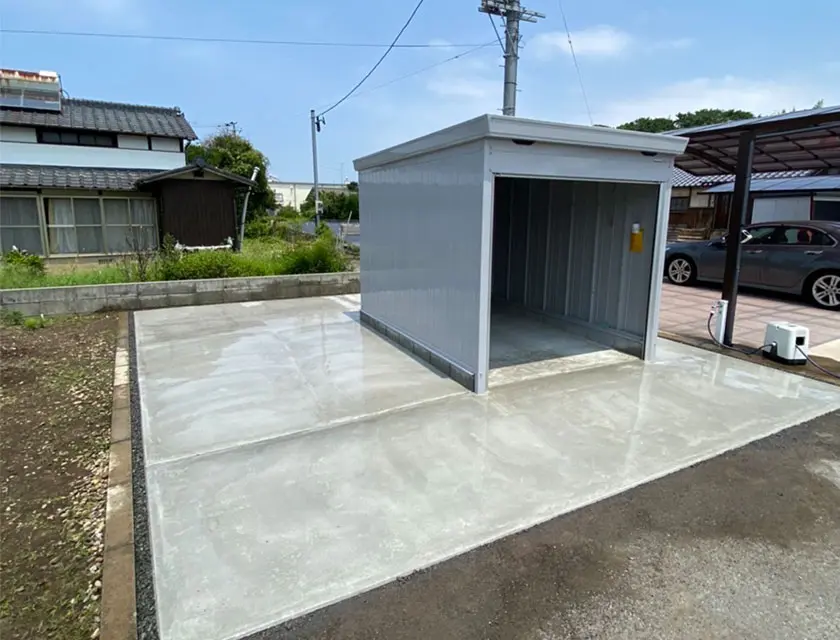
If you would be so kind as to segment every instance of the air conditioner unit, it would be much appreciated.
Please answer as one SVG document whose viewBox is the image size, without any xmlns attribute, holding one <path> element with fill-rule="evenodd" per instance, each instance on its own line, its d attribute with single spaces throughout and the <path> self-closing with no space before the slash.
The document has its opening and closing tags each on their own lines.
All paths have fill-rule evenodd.
<svg viewBox="0 0 840 640">
<path fill-rule="evenodd" d="M 786 322 L 767 323 L 762 352 L 763 356 L 775 361 L 790 365 L 802 365 L 806 364 L 809 347 L 809 330 L 805 327 Z"/>
</svg>

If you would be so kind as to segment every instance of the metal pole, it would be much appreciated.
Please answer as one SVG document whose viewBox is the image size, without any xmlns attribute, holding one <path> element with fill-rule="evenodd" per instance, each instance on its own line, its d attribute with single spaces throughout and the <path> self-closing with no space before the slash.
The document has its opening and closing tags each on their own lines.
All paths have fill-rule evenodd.
<svg viewBox="0 0 840 640">
<path fill-rule="evenodd" d="M 516 108 L 516 96 L 518 64 L 519 26 L 521 9 L 519 0 L 511 0 L 505 13 L 505 53 L 503 107 L 502 111 L 503 115 L 515 116 Z"/>
<path fill-rule="evenodd" d="M 239 251 L 241 252 L 244 241 L 244 237 L 246 218 L 248 204 L 252 189 L 250 186 L 249 187 L 244 200 L 241 218 L 239 241 Z M 254 182 L 259 172 L 259 167 L 255 166 L 252 172 L 251 181 Z"/>
<path fill-rule="evenodd" d="M 740 134 L 733 196 L 729 220 L 729 226 L 726 247 L 725 267 L 722 299 L 728 301 L 727 313 L 723 339 L 723 344 L 731 347 L 734 328 L 738 290 L 741 252 L 741 230 L 750 204 L 750 189 L 755 136 L 754 131 L 745 131 Z"/>
<path fill-rule="evenodd" d="M 315 205 L 316 221 L 316 227 L 320 222 L 319 178 L 318 173 L 317 138 L 317 133 L 320 128 L 320 117 L 315 115 L 315 110 L 310 110 L 311 128 L 312 151 L 313 169 L 313 196 Z"/>
</svg>

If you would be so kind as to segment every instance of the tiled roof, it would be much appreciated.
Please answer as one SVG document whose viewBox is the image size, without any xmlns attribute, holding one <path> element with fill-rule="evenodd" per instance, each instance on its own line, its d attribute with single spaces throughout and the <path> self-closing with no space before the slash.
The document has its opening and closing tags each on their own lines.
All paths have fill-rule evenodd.
<svg viewBox="0 0 840 640">
<path fill-rule="evenodd" d="M 735 176 L 730 174 L 706 176 L 696 176 L 675 166 L 673 171 L 672 186 L 680 188 L 689 187 L 699 187 L 715 185 L 724 183 L 733 182 Z M 752 180 L 763 179 L 786 178 L 806 177 L 816 173 L 812 170 L 799 170 L 795 171 L 782 171 L 758 173 L 752 175 Z"/>
<path fill-rule="evenodd" d="M 55 128 L 64 128 L 121 133 L 173 137 L 182 139 L 195 140 L 197 136 L 180 109 L 106 102 L 80 99 L 63 99 L 61 113 L 15 109 L 6 107 L 0 109 L 0 124 L 37 126 Z"/>
<path fill-rule="evenodd" d="M 65 188 L 107 190 L 135 190 L 137 180 L 160 173 L 156 170 L 64 167 L 21 165 L 0 165 L 0 187 L 34 188 L 38 187 L 51 188 Z"/>
</svg>

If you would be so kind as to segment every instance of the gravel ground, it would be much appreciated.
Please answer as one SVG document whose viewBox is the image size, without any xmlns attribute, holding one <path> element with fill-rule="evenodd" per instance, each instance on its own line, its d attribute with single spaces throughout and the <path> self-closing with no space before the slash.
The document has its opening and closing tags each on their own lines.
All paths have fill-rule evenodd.
<svg viewBox="0 0 840 640">
<path fill-rule="evenodd" d="M 840 412 L 836 412 L 487 546 L 273 630 L 253 635 L 252 640 L 291 638 L 324 639 L 484 639 L 637 638 L 840 639 Z"/>
</svg>

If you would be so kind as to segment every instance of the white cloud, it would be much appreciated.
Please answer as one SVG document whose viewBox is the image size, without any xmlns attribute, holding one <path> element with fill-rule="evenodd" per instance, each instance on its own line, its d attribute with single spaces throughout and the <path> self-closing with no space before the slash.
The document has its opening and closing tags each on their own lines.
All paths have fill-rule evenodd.
<svg viewBox="0 0 840 640">
<path fill-rule="evenodd" d="M 632 36 L 627 33 L 609 25 L 601 25 L 570 33 L 575 53 L 582 56 L 609 57 L 618 55 L 630 48 L 634 40 Z M 530 40 L 529 44 L 539 59 L 547 60 L 553 58 L 559 53 L 569 54 L 568 36 L 564 31 L 542 32 Z"/>
<path fill-rule="evenodd" d="M 667 40 L 646 41 L 610 25 L 601 25 L 570 33 L 576 55 L 597 58 L 613 58 L 624 54 L 668 50 L 686 49 L 694 45 L 694 39 L 685 37 Z M 559 31 L 539 33 L 528 43 L 539 60 L 550 60 L 559 55 L 569 55 L 570 51 L 567 33 Z"/>
<path fill-rule="evenodd" d="M 768 114 L 790 107 L 807 108 L 823 97 L 827 104 L 840 99 L 840 95 L 827 95 L 824 88 L 774 81 L 766 81 L 726 76 L 721 78 L 697 78 L 664 86 L 646 95 L 617 101 L 593 113 L 594 120 L 605 124 L 616 125 L 642 117 L 670 117 L 677 113 L 706 108 L 731 109 L 743 109 L 758 114 Z"/>
</svg>

